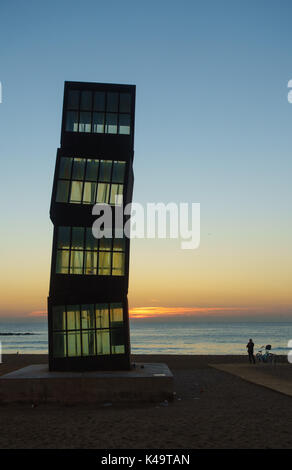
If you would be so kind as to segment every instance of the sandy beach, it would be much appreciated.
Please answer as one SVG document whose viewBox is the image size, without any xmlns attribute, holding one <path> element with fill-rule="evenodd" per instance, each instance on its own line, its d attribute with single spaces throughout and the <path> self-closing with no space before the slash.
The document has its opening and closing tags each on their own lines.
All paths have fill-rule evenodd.
<svg viewBox="0 0 292 470">
<path fill-rule="evenodd" d="M 64 406 L 55 404 L 43 404 L 33 407 L 27 404 L 0 405 L 0 448 L 41 448 L 62 449 L 71 448 L 112 449 L 155 449 L 268 448 L 292 448 L 292 397 L 274 391 L 208 366 L 208 364 L 244 364 L 248 359 L 244 356 L 177 356 L 150 355 L 132 357 L 133 362 L 166 362 L 174 375 L 174 388 L 177 398 L 165 407 L 158 403 L 103 406 L 99 405 Z M 11 355 L 3 355 L 3 362 L 0 366 L 0 375 L 18 369 L 27 365 L 47 362 L 47 355 Z M 284 374 L 286 381 L 292 381 L 292 364 L 281 368 L 265 369 L 265 373 Z"/>
</svg>

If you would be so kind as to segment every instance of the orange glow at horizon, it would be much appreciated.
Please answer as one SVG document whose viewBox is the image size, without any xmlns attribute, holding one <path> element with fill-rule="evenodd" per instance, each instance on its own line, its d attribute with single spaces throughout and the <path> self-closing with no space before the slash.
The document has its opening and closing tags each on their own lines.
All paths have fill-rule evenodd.
<svg viewBox="0 0 292 470">
<path fill-rule="evenodd" d="M 265 318 L 275 314 L 274 308 L 269 309 L 265 306 L 211 306 L 205 307 L 195 306 L 191 307 L 187 306 L 141 306 L 129 308 L 129 316 L 131 320 L 147 319 L 180 318 L 198 318 L 202 319 L 204 317 L 213 319 L 222 317 L 237 318 L 244 317 L 249 318 L 253 316 L 265 315 Z M 34 310 L 20 316 L 21 318 L 36 319 L 47 319 L 47 310 Z M 279 306 L 277 309 L 278 314 L 291 316 L 292 312 L 290 306 Z"/>
<path fill-rule="evenodd" d="M 166 316 L 170 317 L 175 316 L 192 317 L 197 316 L 201 314 L 208 316 L 213 314 L 230 315 L 236 312 L 240 313 L 245 312 L 251 312 L 253 309 L 246 307 L 174 307 L 152 306 L 146 307 L 137 307 L 129 309 L 130 318 L 134 319 L 147 318 L 154 318 Z"/>
<path fill-rule="evenodd" d="M 33 311 L 28 314 L 27 317 L 32 318 L 32 317 L 39 318 L 46 318 L 47 316 L 47 311 L 45 310 L 40 310 L 38 311 Z"/>
<path fill-rule="evenodd" d="M 292 265 L 292 252 L 286 250 L 284 243 L 274 246 L 272 250 L 262 242 L 251 247 L 248 243 L 237 246 L 235 239 L 229 240 L 230 244 L 225 241 L 205 237 L 199 250 L 179 250 L 176 240 L 132 240 L 129 291 L 130 319 L 181 317 L 233 317 L 261 315 L 265 318 L 270 315 L 278 316 L 285 315 L 292 317 L 292 292 L 291 287 Z M 18 261 L 17 273 L 15 269 L 15 264 L 11 262 L 11 250 L 5 250 L 2 256 L 2 269 L 0 273 L 0 318 L 45 318 L 49 285 L 50 245 L 51 240 L 41 237 L 26 240 L 26 251 L 9 233 L 4 244 L 15 244 L 14 256 Z"/>
</svg>

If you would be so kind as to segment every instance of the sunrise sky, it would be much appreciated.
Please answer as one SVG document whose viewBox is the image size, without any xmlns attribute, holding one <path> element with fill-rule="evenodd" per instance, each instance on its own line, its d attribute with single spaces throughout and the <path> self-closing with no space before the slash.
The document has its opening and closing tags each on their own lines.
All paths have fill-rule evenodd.
<svg viewBox="0 0 292 470">
<path fill-rule="evenodd" d="M 0 81 L 2 85 L 2 101 L 0 105 L 1 205 L 1 225 L 0 318 L 40 318 L 45 315 L 49 281 L 52 233 L 49 211 L 56 151 L 59 144 L 64 80 L 137 84 L 134 176 L 134 202 L 199 202 L 201 206 L 201 244 L 198 250 L 181 250 L 180 240 L 132 240 L 131 253 L 129 301 L 132 318 L 196 317 L 201 318 L 227 317 L 238 318 L 292 318 L 292 251 L 291 190 L 292 106 L 287 99 L 287 83 L 292 77 L 292 38 L 291 23 L 292 5 L 290 1 L 249 0 L 241 1 L 137 1 L 78 1 L 22 2 L 1 2 L 0 57 Z"/>
</svg>

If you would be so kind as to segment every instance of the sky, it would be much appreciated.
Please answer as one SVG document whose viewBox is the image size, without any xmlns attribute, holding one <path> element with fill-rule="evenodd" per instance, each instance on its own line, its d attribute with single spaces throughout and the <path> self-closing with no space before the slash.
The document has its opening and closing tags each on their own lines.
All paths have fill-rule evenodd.
<svg viewBox="0 0 292 470">
<path fill-rule="evenodd" d="M 37 317 L 45 314 L 48 291 L 53 226 L 48 218 L 56 154 L 59 144 L 64 80 L 136 84 L 135 158 L 134 163 L 135 181 L 134 202 L 195 202 L 201 204 L 201 243 L 197 250 L 181 250 L 180 240 L 132 239 L 130 269 L 129 300 L 132 318 L 178 316 L 274 318 L 292 317 L 291 183 L 292 105 L 287 101 L 288 82 L 292 77 L 292 40 L 291 21 L 292 5 L 290 1 L 252 0 L 123 1 L 12 1 L 1 0 L 0 79 L 2 87 L 2 102 L 0 106 L 0 192 L 1 232 L 0 317 Z"/>
</svg>

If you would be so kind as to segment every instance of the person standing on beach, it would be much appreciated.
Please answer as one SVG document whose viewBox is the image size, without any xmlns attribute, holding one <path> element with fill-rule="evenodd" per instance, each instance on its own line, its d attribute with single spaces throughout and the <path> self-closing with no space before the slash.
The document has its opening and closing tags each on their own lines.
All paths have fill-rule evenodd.
<svg viewBox="0 0 292 470">
<path fill-rule="evenodd" d="M 246 346 L 248 353 L 249 358 L 249 362 L 255 364 L 254 349 L 254 344 L 252 340 L 253 339 L 249 339 L 249 341 L 247 345 Z"/>
</svg>

